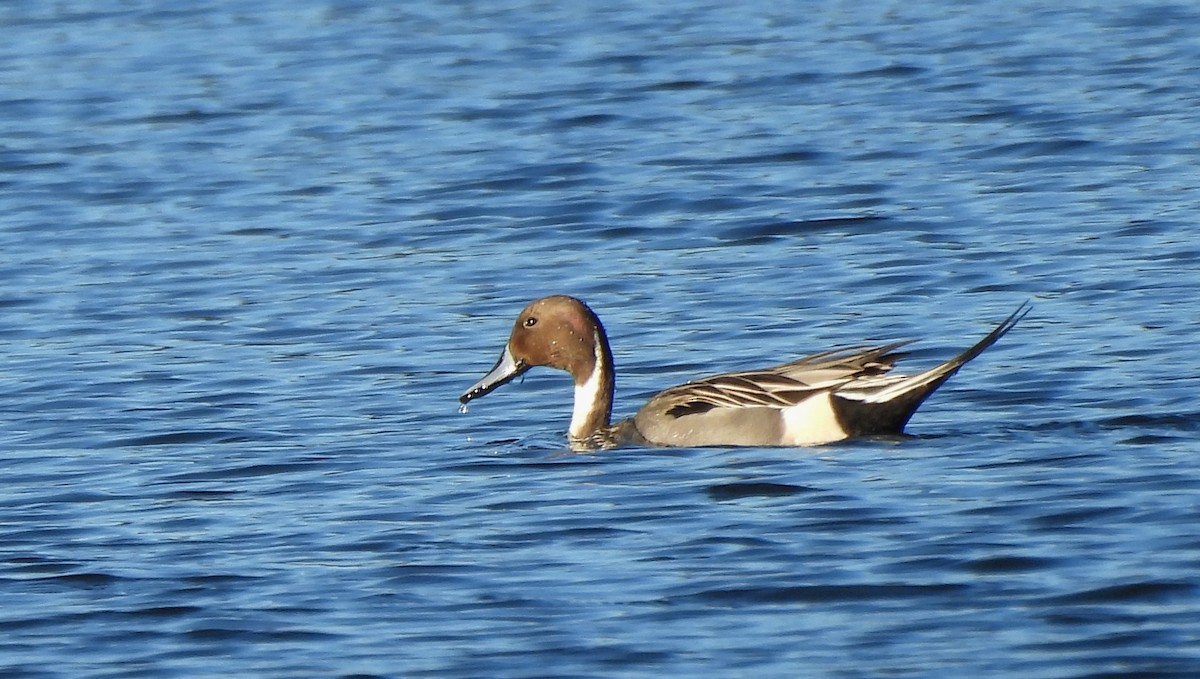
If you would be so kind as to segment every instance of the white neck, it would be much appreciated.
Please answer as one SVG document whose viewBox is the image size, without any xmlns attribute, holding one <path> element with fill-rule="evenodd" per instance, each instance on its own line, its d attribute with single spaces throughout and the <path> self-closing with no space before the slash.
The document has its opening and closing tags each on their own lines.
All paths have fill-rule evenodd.
<svg viewBox="0 0 1200 679">
<path fill-rule="evenodd" d="M 604 399 L 601 393 L 603 386 L 601 374 L 604 369 L 600 347 L 597 341 L 596 348 L 596 355 L 591 374 L 582 384 L 575 384 L 573 412 L 568 434 L 574 438 L 580 439 L 585 438 L 593 433 L 585 427 L 591 421 L 596 410 L 604 407 L 603 403 Z"/>
</svg>

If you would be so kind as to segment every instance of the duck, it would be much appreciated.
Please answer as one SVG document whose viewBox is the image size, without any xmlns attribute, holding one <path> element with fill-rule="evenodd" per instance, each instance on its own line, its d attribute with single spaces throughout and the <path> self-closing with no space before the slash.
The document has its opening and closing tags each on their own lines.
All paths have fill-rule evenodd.
<svg viewBox="0 0 1200 679">
<path fill-rule="evenodd" d="M 584 301 L 568 295 L 552 295 L 532 301 L 520 312 L 496 365 L 459 397 L 462 408 L 540 365 L 570 373 L 574 386 L 574 403 L 567 436 L 572 450 L 608 449 L 626 445 L 665 447 L 816 446 L 855 438 L 901 436 L 912 415 L 938 387 L 1007 333 L 1032 309 L 1028 300 L 974 345 L 935 367 L 908 376 L 891 372 L 896 362 L 906 354 L 898 350 L 912 342 L 902 341 L 875 346 L 839 347 L 769 368 L 710 375 L 655 393 L 631 418 L 611 423 L 616 372 L 607 333 L 597 314 Z"/>
</svg>

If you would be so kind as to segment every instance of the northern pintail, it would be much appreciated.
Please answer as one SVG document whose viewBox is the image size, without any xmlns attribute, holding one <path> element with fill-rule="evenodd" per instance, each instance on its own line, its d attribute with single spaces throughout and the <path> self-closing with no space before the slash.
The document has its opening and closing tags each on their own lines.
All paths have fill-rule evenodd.
<svg viewBox="0 0 1200 679">
<path fill-rule="evenodd" d="M 557 294 L 534 301 L 521 312 L 497 364 L 459 398 L 462 404 L 483 396 L 537 366 L 548 366 L 570 373 L 574 381 L 574 406 L 568 433 L 572 447 L 578 449 L 610 448 L 623 443 L 677 447 L 722 446 L 806 446 L 864 436 L 900 434 L 919 405 L 952 375 L 1014 327 L 1030 310 L 1026 302 L 978 343 L 941 365 L 911 376 L 890 373 L 902 353 L 895 351 L 909 342 L 897 342 L 876 347 L 849 347 L 823 352 L 771 368 L 711 376 L 666 389 L 653 396 L 632 418 L 610 425 L 614 386 L 614 361 L 606 333 L 597 315 L 580 299 Z"/>
</svg>

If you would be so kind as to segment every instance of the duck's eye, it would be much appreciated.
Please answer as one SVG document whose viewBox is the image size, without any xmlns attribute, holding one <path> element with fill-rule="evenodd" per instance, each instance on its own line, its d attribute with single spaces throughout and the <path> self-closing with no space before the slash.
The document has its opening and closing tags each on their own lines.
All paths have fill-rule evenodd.
<svg viewBox="0 0 1200 679">
<path fill-rule="evenodd" d="M 530 317 L 525 320 L 523 325 L 527 328 L 530 328 L 536 325 L 538 321 L 536 317 Z"/>
</svg>

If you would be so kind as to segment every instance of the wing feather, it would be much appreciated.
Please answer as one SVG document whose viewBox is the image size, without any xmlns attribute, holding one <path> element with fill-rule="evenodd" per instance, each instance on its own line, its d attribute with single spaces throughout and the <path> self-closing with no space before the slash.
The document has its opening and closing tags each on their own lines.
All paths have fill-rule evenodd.
<svg viewBox="0 0 1200 679">
<path fill-rule="evenodd" d="M 668 413 L 677 417 L 718 408 L 764 407 L 781 409 L 795 405 L 819 392 L 850 387 L 855 391 L 876 389 L 903 379 L 900 375 L 887 375 L 902 354 L 894 351 L 908 342 L 897 342 L 879 347 L 851 347 L 835 349 L 815 354 L 765 370 L 726 373 L 686 383 L 661 392 L 654 399 L 664 403 Z"/>
</svg>

